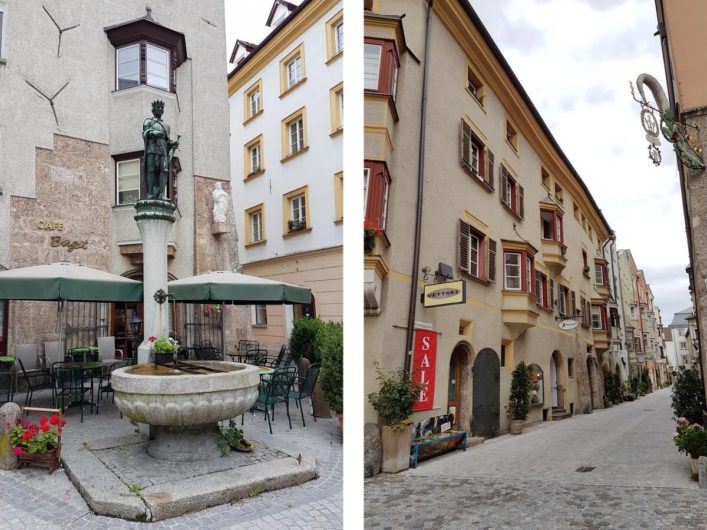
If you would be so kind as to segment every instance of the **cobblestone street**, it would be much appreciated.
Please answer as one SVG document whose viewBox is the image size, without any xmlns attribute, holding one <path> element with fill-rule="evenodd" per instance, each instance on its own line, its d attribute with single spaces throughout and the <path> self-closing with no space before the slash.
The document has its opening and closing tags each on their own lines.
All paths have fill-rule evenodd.
<svg viewBox="0 0 707 530">
<path fill-rule="evenodd" d="M 664 389 L 632 402 L 557 422 L 549 422 L 527 429 L 519 436 L 504 435 L 464 452 L 457 452 L 421 463 L 418 468 L 395 475 L 382 474 L 365 482 L 365 521 L 368 528 L 707 528 L 707 492 L 698 490 L 697 483 L 690 480 L 688 458 L 676 451 L 671 438 L 674 427 L 670 405 L 670 389 Z M 576 472 L 581 466 L 595 467 L 591 472 Z"/>
<path fill-rule="evenodd" d="M 117 528 L 274 529 L 330 529 L 342 527 L 342 442 L 336 419 L 319 419 L 315 422 L 305 412 L 306 428 L 302 427 L 299 411 L 293 406 L 291 412 L 293 430 L 289 431 L 284 406 L 276 407 L 276 419 L 271 436 L 261 414 L 255 417 L 245 414 L 245 431 L 249 438 L 290 454 L 310 456 L 317 460 L 320 477 L 301 486 L 255 495 L 251 498 L 150 524 L 131 522 L 92 514 L 82 497 L 68 479 L 64 471 L 60 469 L 50 476 L 45 468 L 32 467 L 17 471 L 0 471 L 0 514 L 0 529 L 34 529 L 83 528 L 96 529 Z M 126 419 L 120 420 L 118 411 L 108 400 L 104 400 L 99 414 L 89 414 L 88 407 L 82 424 L 76 411 L 70 411 L 67 417 L 68 424 L 63 439 L 64 451 L 73 450 L 108 437 L 129 436 L 134 433 L 134 426 Z M 45 392 L 33 400 L 33 406 L 49 406 L 51 402 L 49 394 Z M 15 402 L 21 402 L 25 395 L 17 395 Z M 165 466 L 163 474 L 170 475 L 169 466 Z"/>
</svg>

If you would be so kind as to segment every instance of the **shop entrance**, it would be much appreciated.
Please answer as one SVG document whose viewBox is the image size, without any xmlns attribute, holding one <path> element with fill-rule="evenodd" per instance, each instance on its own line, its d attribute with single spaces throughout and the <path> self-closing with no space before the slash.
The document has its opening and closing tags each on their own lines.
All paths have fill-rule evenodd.
<svg viewBox="0 0 707 530">
<path fill-rule="evenodd" d="M 471 381 L 470 377 L 471 357 L 471 351 L 469 346 L 465 343 L 459 343 L 455 347 L 450 358 L 448 390 L 448 399 L 447 414 L 454 414 L 454 429 L 467 431 L 470 429 L 471 417 Z"/>
<path fill-rule="evenodd" d="M 550 365 L 551 389 L 551 399 L 553 408 L 564 409 L 564 391 L 562 371 L 563 362 L 561 354 L 556 350 L 552 353 Z"/>
<path fill-rule="evenodd" d="M 450 359 L 448 389 L 448 398 L 447 413 L 454 415 L 454 423 L 453 427 L 455 430 L 459 430 L 459 413 L 461 401 L 461 360 L 458 350 L 454 350 Z"/>
<path fill-rule="evenodd" d="M 495 351 L 489 348 L 485 348 L 479 352 L 474 362 L 473 379 L 473 436 L 495 436 L 500 428 L 500 360 Z"/>
</svg>

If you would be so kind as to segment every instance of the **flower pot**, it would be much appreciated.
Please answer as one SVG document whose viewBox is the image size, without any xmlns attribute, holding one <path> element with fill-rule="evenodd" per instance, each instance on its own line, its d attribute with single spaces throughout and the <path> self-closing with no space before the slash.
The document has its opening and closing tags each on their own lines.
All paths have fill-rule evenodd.
<svg viewBox="0 0 707 530">
<path fill-rule="evenodd" d="M 691 475 L 692 480 L 697 481 L 699 477 L 698 474 L 698 461 L 699 457 L 695 458 L 690 455 L 688 455 L 690 461 L 690 465 Z"/>
<path fill-rule="evenodd" d="M 412 426 L 406 428 L 402 430 L 394 430 L 391 426 L 384 425 L 381 430 L 382 446 L 382 451 L 383 455 L 381 471 L 388 473 L 396 473 L 409 468 L 411 443 L 412 439 Z"/>
<path fill-rule="evenodd" d="M 58 449 L 55 448 L 43 453 L 27 453 L 27 452 L 17 455 L 18 467 L 21 468 L 32 464 L 35 465 L 45 465 L 49 466 L 49 474 L 51 474 L 57 469 L 62 466 Z"/>
<path fill-rule="evenodd" d="M 511 420 L 510 425 L 510 434 L 514 434 L 514 435 L 523 433 L 522 432 L 522 430 L 523 420 Z"/>
<path fill-rule="evenodd" d="M 241 440 L 236 446 L 231 448 L 239 452 L 252 452 L 254 451 L 256 446 L 254 442 L 252 442 L 245 440 Z"/>
</svg>

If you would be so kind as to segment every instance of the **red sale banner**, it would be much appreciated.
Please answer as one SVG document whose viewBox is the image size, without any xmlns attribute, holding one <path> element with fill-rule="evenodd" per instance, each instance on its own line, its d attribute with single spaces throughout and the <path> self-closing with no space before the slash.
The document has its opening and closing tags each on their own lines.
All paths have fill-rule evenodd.
<svg viewBox="0 0 707 530">
<path fill-rule="evenodd" d="M 412 379 L 423 384 L 424 386 L 413 408 L 414 412 L 428 410 L 433 409 L 436 363 L 437 333 L 433 331 L 416 329 L 415 334 L 412 370 Z"/>
</svg>

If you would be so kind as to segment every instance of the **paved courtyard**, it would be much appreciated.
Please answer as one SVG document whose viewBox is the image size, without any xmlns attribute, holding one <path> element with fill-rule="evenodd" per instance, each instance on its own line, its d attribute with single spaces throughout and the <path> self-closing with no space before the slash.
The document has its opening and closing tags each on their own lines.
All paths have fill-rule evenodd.
<svg viewBox="0 0 707 530">
<path fill-rule="evenodd" d="M 670 405 L 670 389 L 665 389 L 632 402 L 557 422 L 548 422 L 526 430 L 519 436 L 503 435 L 464 452 L 456 452 L 423 462 L 416 468 L 394 475 L 383 474 L 365 481 L 365 522 L 367 528 L 673 528 L 687 529 L 707 528 L 707 493 L 690 480 L 688 458 L 676 451 L 671 438 L 674 427 Z M 581 466 L 596 468 L 589 472 L 577 472 Z"/>
<path fill-rule="evenodd" d="M 319 419 L 315 422 L 305 413 L 306 427 L 302 427 L 300 415 L 293 402 L 291 414 L 293 430 L 289 429 L 284 406 L 276 407 L 276 418 L 271 436 L 262 415 L 245 415 L 245 432 L 249 439 L 290 454 L 316 458 L 320 475 L 318 479 L 293 488 L 259 494 L 255 491 L 251 498 L 154 523 L 137 523 L 92 514 L 81 496 L 71 483 L 62 469 L 50 476 L 45 468 L 33 467 L 15 471 L 0 471 L 0 529 L 32 529 L 87 528 L 92 529 L 148 527 L 152 528 L 245 529 L 269 529 L 292 528 L 333 529 L 342 527 L 342 438 L 335 419 Z M 118 410 L 107 400 L 103 400 L 100 413 L 91 415 L 87 410 L 82 424 L 77 410 L 70 410 L 66 418 L 68 423 L 62 441 L 66 452 L 95 444 L 109 437 L 134 437 L 135 427 L 126 419 L 120 419 Z M 163 469 L 152 468 L 133 478 L 142 486 L 155 482 L 158 472 L 167 476 L 174 472 L 168 463 Z M 35 395 L 32 406 L 50 406 L 51 400 L 48 391 Z M 277 451 L 266 450 L 266 459 L 278 458 Z M 14 401 L 20 403 L 24 396 L 19 394 Z M 218 461 L 201 465 L 218 466 Z M 118 458 L 116 467 L 121 466 Z"/>
</svg>

